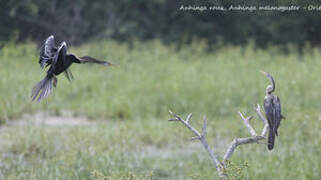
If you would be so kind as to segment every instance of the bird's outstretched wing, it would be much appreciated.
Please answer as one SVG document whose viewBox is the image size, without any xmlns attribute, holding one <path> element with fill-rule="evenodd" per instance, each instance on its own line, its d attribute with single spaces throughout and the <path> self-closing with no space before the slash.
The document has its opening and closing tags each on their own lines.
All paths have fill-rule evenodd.
<svg viewBox="0 0 321 180">
<path fill-rule="evenodd" d="M 80 63 L 84 64 L 85 63 L 93 63 L 100 64 L 108 66 L 112 65 L 110 62 L 98 60 L 92 57 L 88 56 L 84 56 L 79 58 Z"/>
<path fill-rule="evenodd" d="M 43 69 L 44 67 L 49 65 L 53 63 L 52 62 L 54 58 L 57 51 L 57 48 L 55 44 L 54 36 L 52 35 L 45 40 L 45 41 L 41 48 L 40 52 L 39 63 L 41 68 Z"/>
</svg>

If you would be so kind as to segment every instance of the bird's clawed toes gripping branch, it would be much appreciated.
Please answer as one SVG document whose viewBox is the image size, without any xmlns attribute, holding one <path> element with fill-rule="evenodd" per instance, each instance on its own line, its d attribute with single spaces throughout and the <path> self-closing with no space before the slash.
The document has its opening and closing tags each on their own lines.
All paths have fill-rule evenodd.
<svg viewBox="0 0 321 180">
<path fill-rule="evenodd" d="M 263 122 L 264 126 L 260 135 L 257 135 L 257 134 L 253 127 L 251 126 L 250 121 L 253 117 L 253 116 L 246 117 L 240 112 L 238 112 L 240 116 L 248 130 L 251 136 L 250 137 L 242 138 L 235 138 L 231 143 L 227 149 L 222 161 L 219 161 L 212 148 L 210 148 L 206 140 L 207 126 L 207 121 L 205 115 L 204 117 L 202 131 L 201 133 L 197 130 L 190 124 L 190 120 L 192 116 L 192 112 L 187 116 L 185 120 L 178 115 L 172 112 L 173 111 L 168 111 L 171 116 L 171 120 L 170 118 L 169 121 L 178 121 L 185 125 L 190 131 L 192 131 L 195 136 L 190 139 L 195 140 L 199 140 L 202 144 L 203 146 L 209 154 L 212 161 L 215 167 L 220 178 L 224 178 L 228 176 L 224 173 L 224 169 L 226 166 L 228 161 L 233 153 L 237 147 L 238 146 L 243 144 L 260 143 L 262 139 L 263 140 L 264 140 L 267 132 L 268 126 L 267 120 L 264 117 L 261 112 L 261 110 L 260 105 L 257 105 L 254 109 L 257 115 Z"/>
</svg>

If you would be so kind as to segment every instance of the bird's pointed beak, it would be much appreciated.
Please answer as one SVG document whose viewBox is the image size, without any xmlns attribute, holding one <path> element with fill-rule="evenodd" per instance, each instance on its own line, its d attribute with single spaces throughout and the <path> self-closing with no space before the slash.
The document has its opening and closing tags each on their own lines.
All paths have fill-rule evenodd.
<svg viewBox="0 0 321 180">
<path fill-rule="evenodd" d="M 262 70 L 259 71 L 266 76 L 268 75 L 268 73 Z"/>
<path fill-rule="evenodd" d="M 104 65 L 107 66 L 114 66 L 116 65 L 109 62 L 105 62 Z"/>
</svg>

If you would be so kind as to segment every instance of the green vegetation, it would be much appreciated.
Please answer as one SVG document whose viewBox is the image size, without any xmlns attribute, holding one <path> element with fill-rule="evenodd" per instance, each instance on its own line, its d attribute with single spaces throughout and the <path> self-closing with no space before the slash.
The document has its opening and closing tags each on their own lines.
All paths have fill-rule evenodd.
<svg viewBox="0 0 321 180">
<path fill-rule="evenodd" d="M 135 42 L 130 46 L 110 41 L 87 44 L 70 50 L 79 55 L 92 55 L 112 62 L 118 65 L 110 68 L 94 65 L 73 65 L 71 69 L 75 78 L 71 84 L 63 75 L 58 77 L 58 86 L 46 101 L 39 103 L 32 103 L 30 97 L 31 88 L 44 77 L 45 73 L 41 71 L 37 63 L 38 57 L 36 46 L 32 43 L 16 45 L 10 44 L 0 50 L 0 120 L 4 123 L 0 129 L 0 179 L 97 179 L 107 177 L 129 179 L 142 177 L 147 179 L 151 176 L 156 179 L 207 179 L 217 176 L 207 154 L 198 143 L 187 141 L 191 133 L 181 125 L 167 122 L 169 109 L 182 115 L 193 112 L 192 124 L 201 129 L 201 118 L 205 113 L 208 118 L 208 139 L 217 154 L 222 155 L 234 137 L 244 137 L 249 135 L 237 114 L 238 109 L 248 115 L 254 115 L 253 104 L 262 103 L 268 79 L 259 73 L 260 69 L 270 72 L 276 80 L 276 94 L 280 96 L 286 118 L 282 121 L 274 150 L 269 153 L 265 145 L 257 145 L 241 146 L 232 157 L 232 169 L 237 169 L 237 177 L 248 179 L 316 179 L 321 176 L 321 132 L 320 113 L 321 81 L 320 77 L 321 53 L 316 49 L 306 48 L 310 51 L 301 57 L 295 51 L 285 56 L 276 48 L 254 51 L 251 45 L 244 47 L 225 47 L 214 53 L 205 53 L 205 43 L 193 43 L 176 52 L 175 45 L 164 46 L 158 40 L 144 43 Z M 12 124 L 24 114 L 34 114 L 42 111 L 61 116 L 65 111 L 72 112 L 74 116 L 86 116 L 94 123 L 90 125 L 76 126 L 56 126 L 27 124 L 20 126 Z M 256 117 L 253 122 L 258 130 L 263 126 Z"/>
<path fill-rule="evenodd" d="M 244 45 L 253 39 L 257 48 L 265 48 L 269 45 L 278 45 L 284 48 L 289 44 L 297 44 L 299 51 L 307 43 L 319 47 L 321 40 L 321 36 L 319 32 L 321 21 L 319 10 L 308 11 L 309 6 L 320 7 L 320 0 L 277 0 L 269 1 L 247 0 L 240 1 L 230 0 L 204 0 L 200 1 L 182 0 L 178 1 L 168 0 L 142 0 L 138 1 L 120 0 L 100 1 L 78 0 L 79 3 L 71 3 L 67 0 L 55 0 L 51 1 L 35 0 L 8 0 L 0 2 L 0 47 L 3 42 L 13 40 L 20 41 L 30 38 L 41 43 L 50 33 L 73 44 L 85 43 L 90 39 L 111 38 L 123 42 L 127 42 L 133 39 L 148 40 L 157 38 L 167 43 L 174 42 L 182 44 L 192 42 L 196 39 L 206 39 L 211 46 L 216 46 L 222 44 Z M 300 11 L 263 11 L 258 8 L 267 6 L 300 6 Z M 229 11 L 230 6 L 257 7 L 257 11 Z M 204 12 L 193 10 L 180 10 L 180 7 L 208 7 Z M 227 11 L 210 11 L 209 7 L 224 7 Z"/>
</svg>

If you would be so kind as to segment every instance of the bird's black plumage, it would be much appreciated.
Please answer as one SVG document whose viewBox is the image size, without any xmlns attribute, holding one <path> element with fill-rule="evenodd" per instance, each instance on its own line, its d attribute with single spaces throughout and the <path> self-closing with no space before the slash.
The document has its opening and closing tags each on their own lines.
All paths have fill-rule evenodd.
<svg viewBox="0 0 321 180">
<path fill-rule="evenodd" d="M 57 48 L 55 44 L 54 37 L 52 35 L 48 37 L 43 45 L 42 45 L 40 53 L 39 62 L 40 65 L 42 69 L 46 66 L 50 65 L 52 62 L 53 58 L 55 55 L 57 51 Z"/>
<path fill-rule="evenodd" d="M 31 96 L 33 102 L 38 96 L 38 102 L 45 98 L 50 94 L 52 90 L 52 86 L 56 87 L 57 81 L 56 76 L 64 72 L 68 80 L 72 81 L 73 76 L 69 68 L 72 63 L 78 63 L 82 64 L 87 63 L 95 63 L 109 66 L 113 64 L 106 61 L 101 61 L 91 57 L 87 56 L 82 57 L 78 57 L 73 54 L 67 54 L 67 46 L 65 42 L 63 42 L 58 46 L 56 46 L 53 34 L 45 40 L 45 42 L 41 48 L 39 60 L 40 67 L 43 68 L 50 66 L 48 70 L 47 69 L 47 74 L 45 78 L 39 82 L 36 86 L 33 87 Z"/>
<path fill-rule="evenodd" d="M 272 85 L 268 85 L 266 89 L 266 95 L 264 99 L 264 108 L 266 116 L 269 126 L 268 145 L 268 149 L 271 150 L 274 148 L 275 135 L 278 135 L 278 129 L 280 125 L 281 119 L 284 118 L 281 113 L 281 105 L 279 97 L 272 94 L 274 92 L 275 88 L 275 83 L 273 78 L 269 73 L 263 72 L 270 80 Z"/>
</svg>

